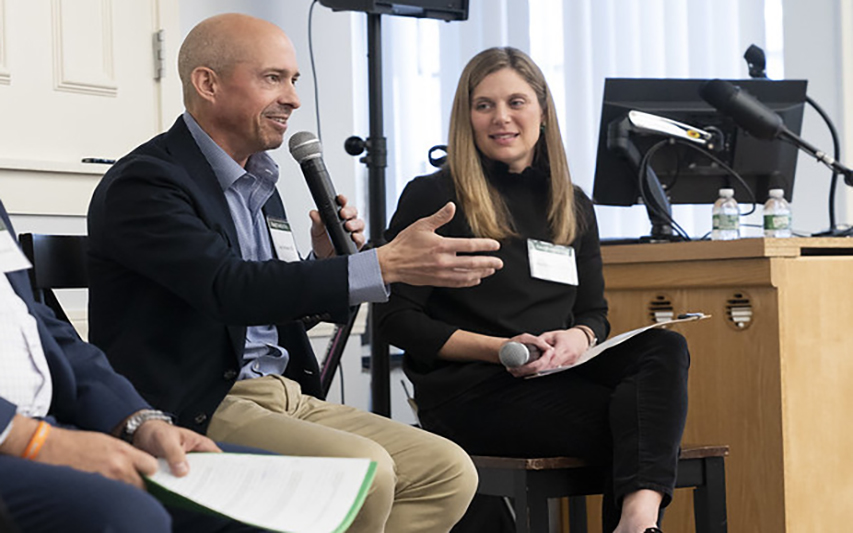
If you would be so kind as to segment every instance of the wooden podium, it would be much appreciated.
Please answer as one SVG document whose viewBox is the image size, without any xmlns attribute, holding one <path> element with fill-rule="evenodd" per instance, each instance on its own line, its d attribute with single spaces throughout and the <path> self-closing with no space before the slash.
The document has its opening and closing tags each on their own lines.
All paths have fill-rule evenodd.
<svg viewBox="0 0 853 533">
<path fill-rule="evenodd" d="M 853 500 L 853 239 L 793 238 L 604 246 L 602 251 L 610 320 L 614 334 L 650 323 L 656 317 L 699 311 L 712 315 L 711 319 L 674 327 L 688 338 L 691 354 L 689 413 L 683 442 L 730 445 L 732 451 L 726 461 L 729 532 L 736 533 L 850 532 Z M 690 498 L 678 490 L 662 524 L 665 531 L 694 532 Z"/>
</svg>

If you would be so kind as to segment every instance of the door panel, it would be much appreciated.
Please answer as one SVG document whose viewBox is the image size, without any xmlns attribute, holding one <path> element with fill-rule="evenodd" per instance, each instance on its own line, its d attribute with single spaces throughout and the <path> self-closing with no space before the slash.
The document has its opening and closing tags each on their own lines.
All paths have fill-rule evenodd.
<svg viewBox="0 0 853 533">
<path fill-rule="evenodd" d="M 168 28 L 174 43 L 179 39 L 177 0 L 0 0 L 0 118 L 0 196 L 11 213 L 83 215 L 92 189 L 108 166 L 101 164 L 82 164 L 84 158 L 116 159 L 163 129 L 162 110 L 168 108 L 170 115 L 181 106 L 173 51 L 167 49 L 166 74 L 168 93 L 156 79 L 152 36 L 161 28 Z"/>
</svg>

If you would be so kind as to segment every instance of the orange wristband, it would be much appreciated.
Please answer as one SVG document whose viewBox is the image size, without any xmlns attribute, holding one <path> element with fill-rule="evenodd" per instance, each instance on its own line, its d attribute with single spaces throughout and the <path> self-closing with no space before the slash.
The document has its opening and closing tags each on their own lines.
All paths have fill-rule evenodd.
<svg viewBox="0 0 853 533">
<path fill-rule="evenodd" d="M 29 441 L 22 455 L 23 459 L 33 460 L 37 457 L 46 440 L 47 437 L 52 427 L 46 422 L 40 421 L 35 432 Z"/>
</svg>

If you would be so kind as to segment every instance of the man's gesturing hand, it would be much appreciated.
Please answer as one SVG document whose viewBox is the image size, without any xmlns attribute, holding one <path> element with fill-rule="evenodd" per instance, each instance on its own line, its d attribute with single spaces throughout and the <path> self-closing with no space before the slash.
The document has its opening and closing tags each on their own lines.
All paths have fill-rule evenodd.
<svg viewBox="0 0 853 533">
<path fill-rule="evenodd" d="M 378 256 L 383 278 L 386 283 L 403 282 L 412 285 L 424 285 L 450 287 L 467 287 L 479 284 L 482 278 L 492 275 L 497 270 L 503 267 L 502 261 L 496 257 L 476 255 L 456 255 L 460 253 L 489 252 L 498 250 L 500 245 L 496 240 L 484 238 L 447 238 L 436 234 L 435 230 L 452 220 L 456 209 L 454 203 L 450 202 L 441 209 L 432 215 L 418 220 L 402 231 L 389 243 L 377 249 Z"/>
</svg>

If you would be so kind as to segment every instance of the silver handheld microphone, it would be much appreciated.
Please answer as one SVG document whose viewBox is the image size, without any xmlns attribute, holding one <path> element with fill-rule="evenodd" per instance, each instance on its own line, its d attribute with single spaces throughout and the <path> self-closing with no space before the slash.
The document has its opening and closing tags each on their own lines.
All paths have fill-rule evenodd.
<svg viewBox="0 0 853 533">
<path fill-rule="evenodd" d="M 513 341 L 509 341 L 499 349 L 499 358 L 502 364 L 509 368 L 518 367 L 533 361 L 539 358 L 541 354 L 540 350 L 536 346 Z"/>
</svg>

